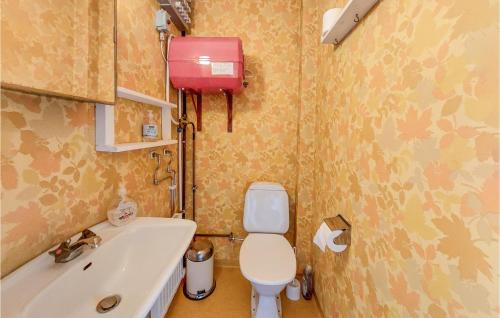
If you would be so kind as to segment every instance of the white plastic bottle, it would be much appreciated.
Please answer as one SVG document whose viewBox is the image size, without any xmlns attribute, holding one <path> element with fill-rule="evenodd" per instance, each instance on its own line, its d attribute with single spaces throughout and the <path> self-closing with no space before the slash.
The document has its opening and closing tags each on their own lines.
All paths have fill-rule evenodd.
<svg viewBox="0 0 500 318">
<path fill-rule="evenodd" d="M 126 189 L 124 185 L 120 185 L 118 194 L 120 198 L 118 204 L 115 205 L 107 211 L 108 220 L 112 225 L 117 226 L 121 226 L 126 224 L 130 222 L 136 218 L 137 212 L 137 203 L 127 197 L 127 193 Z"/>
<path fill-rule="evenodd" d="M 158 140 L 158 127 L 156 123 L 154 122 L 154 118 L 152 110 L 148 110 L 148 119 L 144 122 L 143 127 L 143 141 L 147 142 L 156 141 Z"/>
</svg>

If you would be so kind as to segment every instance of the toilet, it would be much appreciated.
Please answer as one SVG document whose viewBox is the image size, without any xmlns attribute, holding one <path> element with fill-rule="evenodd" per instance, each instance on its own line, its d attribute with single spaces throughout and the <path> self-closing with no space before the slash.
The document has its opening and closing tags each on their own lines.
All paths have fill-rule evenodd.
<svg viewBox="0 0 500 318">
<path fill-rule="evenodd" d="M 246 193 L 245 199 L 243 223 L 245 231 L 249 232 L 241 247 L 239 259 L 242 275 L 252 284 L 251 305 L 251 316 L 257 318 L 276 318 L 281 317 L 281 308 L 280 293 L 288 283 L 294 279 L 296 272 L 296 261 L 293 248 L 283 234 L 287 232 L 289 227 L 289 215 L 288 196 L 286 190 L 279 183 L 263 182 L 253 182 Z"/>
</svg>

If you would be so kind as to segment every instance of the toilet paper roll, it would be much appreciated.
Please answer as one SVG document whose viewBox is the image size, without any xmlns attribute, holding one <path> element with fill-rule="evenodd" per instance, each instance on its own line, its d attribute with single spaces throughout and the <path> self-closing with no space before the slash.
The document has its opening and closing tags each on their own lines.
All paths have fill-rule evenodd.
<svg viewBox="0 0 500 318">
<path fill-rule="evenodd" d="M 343 232 L 343 230 L 334 230 L 333 232 L 332 230 L 327 239 L 327 245 L 329 249 L 337 253 L 343 252 L 347 247 L 348 246 L 343 244 L 339 245 L 335 244 L 334 242 L 335 238 L 342 234 Z"/>
<path fill-rule="evenodd" d="M 321 252 L 325 252 L 326 244 L 328 237 L 331 232 L 329 228 L 326 224 L 327 223 L 322 222 L 313 239 L 313 242 L 323 251 Z"/>
<path fill-rule="evenodd" d="M 344 232 L 341 230 L 337 230 L 331 231 L 327 224 L 324 222 L 322 222 L 313 239 L 313 241 L 324 253 L 326 246 L 333 251 L 339 253 L 344 251 L 347 247 L 347 245 L 338 245 L 334 243 L 335 238 L 342 234 Z"/>
</svg>

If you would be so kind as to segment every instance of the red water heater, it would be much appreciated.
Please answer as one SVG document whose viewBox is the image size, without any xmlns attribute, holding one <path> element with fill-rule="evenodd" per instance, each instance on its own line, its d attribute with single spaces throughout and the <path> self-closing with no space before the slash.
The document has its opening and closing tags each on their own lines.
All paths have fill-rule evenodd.
<svg viewBox="0 0 500 318">
<path fill-rule="evenodd" d="M 228 131 L 232 130 L 231 122 L 232 118 L 232 95 L 242 89 L 244 78 L 244 59 L 242 43 L 241 39 L 236 37 L 198 37 L 191 36 L 187 37 L 176 37 L 171 40 L 169 50 L 168 56 L 170 79 L 174 87 L 197 95 L 198 100 L 196 109 L 198 130 L 201 130 L 201 93 L 216 93 L 223 92 L 226 96 L 228 104 Z"/>
</svg>

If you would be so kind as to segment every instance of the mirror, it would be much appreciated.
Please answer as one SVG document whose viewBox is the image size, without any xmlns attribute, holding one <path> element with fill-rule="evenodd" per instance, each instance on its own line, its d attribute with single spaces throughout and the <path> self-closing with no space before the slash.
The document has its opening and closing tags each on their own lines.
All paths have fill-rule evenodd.
<svg viewBox="0 0 500 318">
<path fill-rule="evenodd" d="M 115 104 L 115 19 L 115 0 L 2 0 L 1 36 L 2 88 L 85 101 Z"/>
</svg>

